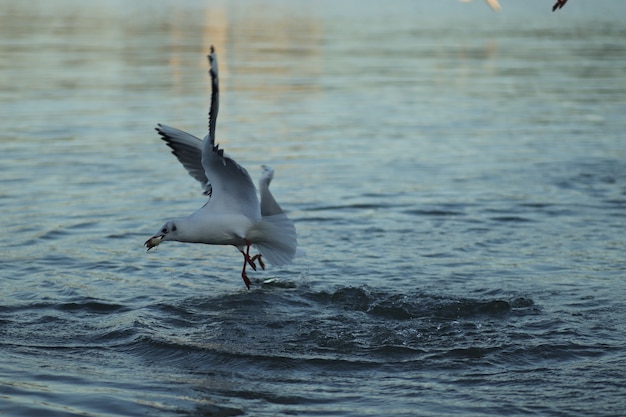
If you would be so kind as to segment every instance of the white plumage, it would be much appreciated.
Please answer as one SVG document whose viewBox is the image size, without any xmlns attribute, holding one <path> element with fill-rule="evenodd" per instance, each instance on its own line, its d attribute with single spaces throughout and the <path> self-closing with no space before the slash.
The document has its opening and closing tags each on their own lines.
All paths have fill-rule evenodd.
<svg viewBox="0 0 626 417">
<path fill-rule="evenodd" d="M 254 185 L 246 169 L 224 153 L 215 142 L 215 128 L 219 105 L 219 87 L 216 55 L 212 46 L 209 58 L 212 86 L 211 105 L 209 113 L 209 134 L 202 140 L 181 130 L 159 124 L 156 130 L 171 149 L 173 153 L 192 176 L 202 184 L 204 193 L 210 196 L 206 204 L 188 217 L 167 221 L 156 234 L 144 243 L 148 250 L 164 241 L 174 241 L 215 245 L 233 245 L 239 249 L 244 258 L 242 277 L 246 286 L 250 289 L 250 282 L 246 273 L 247 264 L 256 270 L 256 261 L 264 269 L 263 257 L 274 265 L 282 265 L 291 261 L 295 256 L 297 245 L 296 231 L 292 221 L 287 217 L 270 192 L 269 185 L 273 177 L 273 169 L 263 165 L 263 172 L 259 181 L 260 203 Z M 259 251 L 258 255 L 250 256 L 250 245 Z"/>
</svg>

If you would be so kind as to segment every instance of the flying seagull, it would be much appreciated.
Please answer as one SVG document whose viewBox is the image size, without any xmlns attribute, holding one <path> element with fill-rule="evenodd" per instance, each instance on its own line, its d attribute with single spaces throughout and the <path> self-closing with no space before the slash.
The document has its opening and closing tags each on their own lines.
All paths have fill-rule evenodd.
<svg viewBox="0 0 626 417">
<path fill-rule="evenodd" d="M 569 0 L 557 0 L 555 4 L 553 6 L 552 10 L 553 12 L 557 10 L 557 9 L 561 9 L 567 2 Z"/>
<path fill-rule="evenodd" d="M 173 241 L 235 246 L 244 256 L 241 275 L 246 287 L 250 289 L 250 281 L 246 273 L 246 265 L 257 270 L 256 261 L 265 270 L 265 265 L 262 258 L 277 266 L 289 263 L 295 256 L 297 245 L 296 231 L 292 221 L 288 218 L 269 190 L 274 171 L 263 165 L 263 172 L 259 181 L 260 203 L 253 183 L 246 169 L 224 153 L 215 141 L 215 131 L 219 105 L 219 87 L 217 58 L 213 45 L 208 56 L 212 89 L 207 136 L 202 140 L 188 133 L 159 123 L 156 130 L 191 176 L 202 184 L 204 194 L 209 196 L 209 200 L 199 209 L 187 217 L 168 221 L 144 244 L 149 250 L 165 241 Z M 249 255 L 251 245 L 260 252 L 253 256 Z"/>
</svg>

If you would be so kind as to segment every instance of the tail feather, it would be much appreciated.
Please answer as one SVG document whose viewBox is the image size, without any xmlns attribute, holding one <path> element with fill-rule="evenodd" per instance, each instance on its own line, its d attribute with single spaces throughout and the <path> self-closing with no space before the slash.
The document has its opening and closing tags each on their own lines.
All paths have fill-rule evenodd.
<svg viewBox="0 0 626 417">
<path fill-rule="evenodd" d="M 295 256 L 297 245 L 297 239 L 295 227 L 292 221 L 283 213 L 279 213 L 271 216 L 264 216 L 261 222 L 249 233 L 249 239 L 267 261 L 274 265 L 278 266 L 290 263 Z"/>
</svg>

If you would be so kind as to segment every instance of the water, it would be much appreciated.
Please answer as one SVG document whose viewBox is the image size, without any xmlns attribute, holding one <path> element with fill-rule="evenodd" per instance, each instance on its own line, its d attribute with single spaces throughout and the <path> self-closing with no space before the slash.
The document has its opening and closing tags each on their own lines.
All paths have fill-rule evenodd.
<svg viewBox="0 0 626 417">
<path fill-rule="evenodd" d="M 10 416 L 222 416 L 327 415 L 618 416 L 626 407 L 625 289 L 626 153 L 626 55 L 623 1 L 570 2 L 557 13 L 550 12 L 552 1 L 508 2 L 497 15 L 482 2 L 213 2 L 2 2 L 0 68 L 2 115 L 0 194 L 2 238 L 0 294 L 0 414 Z M 160 121 L 204 136 L 209 95 L 206 54 L 213 43 L 219 53 L 222 93 L 218 138 L 223 147 L 258 178 L 262 162 L 275 167 L 274 194 L 295 221 L 306 256 L 288 266 L 250 273 L 254 288 L 247 292 L 239 276 L 241 256 L 232 248 L 167 243 L 147 254 L 141 244 L 167 219 L 188 214 L 204 203 L 199 187 L 169 153 L 152 128 Z"/>
</svg>

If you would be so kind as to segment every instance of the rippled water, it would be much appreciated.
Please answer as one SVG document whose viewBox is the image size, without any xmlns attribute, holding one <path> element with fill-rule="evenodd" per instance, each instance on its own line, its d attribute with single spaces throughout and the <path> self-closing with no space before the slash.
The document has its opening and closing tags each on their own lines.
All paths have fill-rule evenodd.
<svg viewBox="0 0 626 417">
<path fill-rule="evenodd" d="M 626 271 L 624 257 L 626 246 L 626 55 L 623 1 L 571 2 L 554 14 L 549 1 L 516 2 L 495 15 L 483 2 L 306 2 L 300 1 L 87 3 L 69 0 L 56 2 L 1 2 L 0 104 L 3 115 L 0 161 L 2 247 L 0 291 L 0 414 L 10 416 L 132 416 L 329 415 L 618 416 L 626 407 Z M 158 121 L 204 136 L 209 94 L 206 54 L 211 43 L 219 50 L 222 91 L 218 138 L 223 147 L 257 177 L 263 162 L 276 168 L 273 192 L 294 220 L 306 255 L 289 266 L 250 273 L 254 288 L 247 292 L 239 276 L 241 257 L 234 248 L 168 243 L 146 254 L 142 244 L 166 219 L 187 215 L 205 202 L 199 189 L 152 130 Z"/>
</svg>

